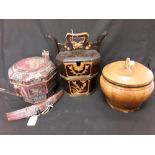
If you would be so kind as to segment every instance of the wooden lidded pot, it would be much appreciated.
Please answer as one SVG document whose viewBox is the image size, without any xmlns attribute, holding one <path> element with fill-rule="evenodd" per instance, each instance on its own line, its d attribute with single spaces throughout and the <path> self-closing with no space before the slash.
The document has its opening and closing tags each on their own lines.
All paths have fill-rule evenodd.
<svg viewBox="0 0 155 155">
<path fill-rule="evenodd" d="M 138 109 L 142 104 L 145 101 L 150 97 L 153 91 L 154 87 L 154 77 L 152 71 L 143 65 L 137 62 L 129 60 L 131 59 L 127 57 L 125 61 L 118 61 L 111 63 L 107 65 L 103 68 L 102 73 L 100 77 L 100 83 L 101 89 L 105 95 L 108 103 L 111 107 L 122 112 L 132 112 Z"/>
</svg>

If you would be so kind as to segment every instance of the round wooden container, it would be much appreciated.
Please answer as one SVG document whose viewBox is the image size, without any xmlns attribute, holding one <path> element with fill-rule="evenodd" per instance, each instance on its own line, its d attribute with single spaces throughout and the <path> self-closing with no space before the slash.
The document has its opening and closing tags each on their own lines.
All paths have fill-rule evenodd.
<svg viewBox="0 0 155 155">
<path fill-rule="evenodd" d="M 100 77 L 100 83 L 101 89 L 105 95 L 108 103 L 111 107 L 122 112 L 131 112 L 137 110 L 142 104 L 145 101 L 150 97 L 153 91 L 154 87 L 154 77 L 152 71 L 143 65 L 137 62 L 131 61 L 129 57 L 124 61 L 120 61 L 114 62 L 105 66 Z"/>
</svg>

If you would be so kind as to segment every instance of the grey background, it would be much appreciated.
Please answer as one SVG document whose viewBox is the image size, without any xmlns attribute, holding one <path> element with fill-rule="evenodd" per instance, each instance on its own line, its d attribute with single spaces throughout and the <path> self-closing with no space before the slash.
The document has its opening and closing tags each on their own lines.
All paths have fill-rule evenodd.
<svg viewBox="0 0 155 155">
<path fill-rule="evenodd" d="M 117 60 L 124 59 L 128 57 L 145 65 L 154 70 L 155 64 L 155 20 L 80 20 L 0 20 L 0 87 L 3 87 L 12 90 L 11 86 L 8 79 L 7 72 L 9 67 L 20 59 L 33 56 L 41 56 L 42 48 L 50 51 L 51 59 L 55 62 L 56 51 L 55 44 L 51 44 L 46 38 L 45 36 L 48 32 L 60 42 L 65 42 L 65 34 L 70 31 L 71 27 L 74 31 L 74 33 L 87 31 L 90 35 L 90 41 L 95 41 L 97 36 L 104 31 L 108 31 L 108 35 L 103 42 L 101 48 L 102 62 L 100 66 L 100 72 L 106 63 L 107 64 Z M 28 105 L 22 99 L 0 93 L 0 134 L 155 134 L 155 105 L 154 101 L 155 97 L 154 92 L 151 98 L 147 101 L 139 111 L 132 113 L 126 114 L 118 112 L 110 108 L 105 101 L 104 96 L 101 91 L 98 83 L 96 92 L 90 96 L 72 98 L 67 93 L 46 116 L 40 117 L 35 127 L 26 127 L 27 119 L 14 122 L 8 122 L 4 114 L 7 112 L 19 109 Z M 60 80 L 57 89 L 62 89 L 61 81 Z"/>
</svg>

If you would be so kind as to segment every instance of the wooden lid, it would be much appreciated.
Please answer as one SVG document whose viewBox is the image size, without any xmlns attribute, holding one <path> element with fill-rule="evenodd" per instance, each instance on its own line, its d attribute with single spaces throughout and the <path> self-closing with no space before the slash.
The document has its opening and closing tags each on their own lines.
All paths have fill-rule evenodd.
<svg viewBox="0 0 155 155">
<path fill-rule="evenodd" d="M 56 57 L 57 60 L 61 62 L 70 62 L 85 61 L 91 61 L 93 62 L 101 59 L 99 58 L 101 57 L 99 53 L 95 50 L 88 50 L 78 49 L 80 50 L 67 51 L 59 52 L 59 53 Z"/>
<path fill-rule="evenodd" d="M 150 83 L 154 78 L 152 71 L 143 65 L 137 62 L 129 60 L 131 59 L 129 58 L 128 58 L 124 61 L 117 61 L 107 65 L 103 68 L 102 74 L 104 77 L 104 78 L 113 83 L 118 85 L 132 87 L 138 87 L 146 85 Z"/>
</svg>

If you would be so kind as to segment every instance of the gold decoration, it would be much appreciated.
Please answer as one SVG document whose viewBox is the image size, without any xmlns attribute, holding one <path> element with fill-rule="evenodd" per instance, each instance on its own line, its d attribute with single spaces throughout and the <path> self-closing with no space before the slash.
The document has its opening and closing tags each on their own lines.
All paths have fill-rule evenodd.
<svg viewBox="0 0 155 155">
<path fill-rule="evenodd" d="M 88 86 L 89 88 L 88 80 L 79 80 L 81 81 L 70 81 L 70 92 L 73 94 L 79 94 L 88 92 Z M 80 84 L 77 83 L 79 82 Z"/>
<path fill-rule="evenodd" d="M 66 38 L 68 42 L 68 43 L 72 44 L 74 50 L 79 49 L 83 49 L 86 44 L 87 44 L 89 36 L 90 35 L 86 32 L 74 34 L 72 29 L 72 33 L 68 33 L 66 34 Z M 67 50 L 71 50 L 69 49 L 67 48 Z"/>
<path fill-rule="evenodd" d="M 65 64 L 66 68 L 66 71 L 68 67 L 69 71 L 70 72 L 74 75 L 71 76 L 75 75 L 73 76 L 83 75 L 87 73 L 87 71 L 89 76 L 90 74 L 90 69 L 92 65 L 92 62 L 86 62 L 88 63 L 82 62 L 81 61 L 79 66 L 75 63 L 67 63 Z M 68 76 L 68 71 L 67 74 Z"/>
</svg>

